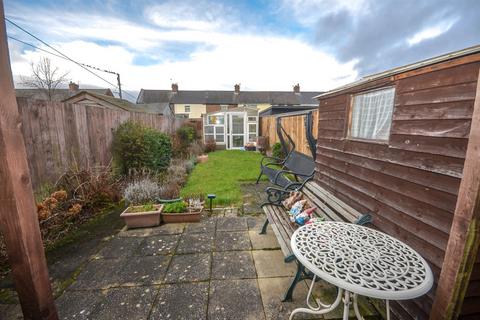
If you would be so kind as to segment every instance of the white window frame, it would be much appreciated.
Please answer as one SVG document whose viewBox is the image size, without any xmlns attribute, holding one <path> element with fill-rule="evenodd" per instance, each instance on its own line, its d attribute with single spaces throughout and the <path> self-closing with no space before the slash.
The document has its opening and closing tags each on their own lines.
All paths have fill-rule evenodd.
<svg viewBox="0 0 480 320">
<path fill-rule="evenodd" d="M 191 113 L 191 106 L 189 105 L 185 105 L 184 108 L 184 113 Z"/>
<path fill-rule="evenodd" d="M 390 86 L 362 92 L 350 96 L 350 106 L 348 121 L 347 135 L 347 139 L 352 140 L 359 140 L 361 141 L 388 144 L 390 137 L 391 128 L 395 102 L 395 87 Z M 390 114 L 386 116 L 386 123 L 383 125 L 388 125 L 388 131 L 385 138 L 381 137 L 368 137 L 357 135 L 352 134 L 353 123 L 355 115 L 354 113 L 358 110 L 361 110 L 367 106 L 363 105 L 356 104 L 356 99 L 358 99 L 362 96 L 365 96 L 380 92 L 381 91 L 393 91 L 388 94 L 392 96 L 386 98 L 391 99 L 391 103 Z M 376 118 L 372 120 L 377 123 L 379 121 L 380 117 Z M 361 118 L 361 114 L 357 116 Z"/>
</svg>

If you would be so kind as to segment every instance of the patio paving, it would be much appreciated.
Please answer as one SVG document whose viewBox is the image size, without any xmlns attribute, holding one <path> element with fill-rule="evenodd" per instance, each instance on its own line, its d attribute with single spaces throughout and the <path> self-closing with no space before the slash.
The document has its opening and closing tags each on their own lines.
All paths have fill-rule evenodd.
<svg viewBox="0 0 480 320">
<path fill-rule="evenodd" d="M 295 270 L 295 263 L 285 264 L 278 244 L 270 226 L 266 235 L 257 235 L 265 219 L 263 215 L 245 216 L 237 210 L 238 217 L 231 214 L 231 210 L 217 210 L 212 217 L 203 217 L 201 223 L 165 225 L 155 228 L 124 230 L 98 244 L 86 264 L 81 266 L 71 284 L 56 301 L 60 319 L 286 319 L 294 308 L 305 307 L 305 300 L 308 289 L 306 281 L 299 283 L 292 302 L 280 302 Z M 20 309 L 14 305 L 4 305 L 0 304 L 0 319 L 16 319 Z M 315 294 L 330 299 L 332 288 L 319 286 Z M 374 310 L 362 307 L 367 313 L 369 319 L 378 319 Z M 300 315 L 294 319 L 325 319 L 317 316 Z M 324 318 L 340 318 L 338 311 Z"/>
</svg>

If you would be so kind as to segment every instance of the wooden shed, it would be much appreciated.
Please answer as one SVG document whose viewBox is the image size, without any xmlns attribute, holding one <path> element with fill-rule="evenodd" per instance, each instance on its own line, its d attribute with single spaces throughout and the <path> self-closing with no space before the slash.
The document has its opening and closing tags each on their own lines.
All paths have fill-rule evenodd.
<svg viewBox="0 0 480 320">
<path fill-rule="evenodd" d="M 479 231 L 478 223 L 479 209 L 478 183 L 479 177 L 480 95 L 478 85 L 480 62 L 480 45 L 367 77 L 356 82 L 319 95 L 319 111 L 316 165 L 316 179 L 318 183 L 361 212 L 373 214 L 375 227 L 403 241 L 415 249 L 429 262 L 435 277 L 434 287 L 427 295 L 413 300 L 392 303 L 392 312 L 398 319 L 438 319 L 445 318 L 480 319 L 480 259 L 478 255 Z M 462 174 L 468 167 L 468 173 Z"/>
</svg>

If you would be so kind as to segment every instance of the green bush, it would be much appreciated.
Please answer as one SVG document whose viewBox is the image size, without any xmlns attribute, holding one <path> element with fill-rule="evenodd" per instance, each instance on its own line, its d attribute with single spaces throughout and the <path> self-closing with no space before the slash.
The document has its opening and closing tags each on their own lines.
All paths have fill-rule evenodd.
<svg viewBox="0 0 480 320">
<path fill-rule="evenodd" d="M 182 213 L 187 211 L 187 206 L 185 202 L 186 201 L 177 201 L 179 202 L 174 202 L 165 204 L 164 207 L 163 212 L 166 213 Z"/>
<path fill-rule="evenodd" d="M 174 151 L 174 154 L 178 155 L 182 157 L 186 157 L 189 152 L 189 148 L 193 142 L 197 140 L 197 132 L 192 126 L 184 125 L 177 130 L 175 136 L 173 147 Z"/>
<path fill-rule="evenodd" d="M 156 130 L 152 129 L 131 121 L 127 121 L 119 126 L 115 131 L 113 135 L 112 150 L 114 162 L 116 168 L 120 174 L 127 174 L 132 170 L 148 169 L 157 172 L 162 171 L 168 168 L 170 162 L 172 151 L 172 147 L 171 140 L 169 136 Z"/>
<path fill-rule="evenodd" d="M 273 157 L 282 158 L 282 160 L 285 156 L 284 151 L 282 147 L 281 143 L 277 142 L 273 144 L 272 149 L 272 155 Z"/>
</svg>

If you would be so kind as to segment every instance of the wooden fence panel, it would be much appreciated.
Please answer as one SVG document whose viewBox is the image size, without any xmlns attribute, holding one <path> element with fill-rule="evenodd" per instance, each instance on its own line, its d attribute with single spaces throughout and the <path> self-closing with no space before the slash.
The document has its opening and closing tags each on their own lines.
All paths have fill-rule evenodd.
<svg viewBox="0 0 480 320">
<path fill-rule="evenodd" d="M 260 136 L 266 137 L 271 148 L 274 143 L 279 142 L 276 130 L 276 120 L 278 116 L 282 116 L 282 125 L 285 130 L 291 137 L 296 145 L 297 152 L 298 151 L 311 156 L 311 151 L 309 147 L 306 132 L 305 124 L 304 122 L 305 114 L 297 114 L 289 116 L 279 115 L 260 117 Z M 316 139 L 318 135 L 318 110 L 313 110 L 313 128 L 312 133 L 314 138 Z"/>
<path fill-rule="evenodd" d="M 37 188 L 45 183 L 54 183 L 67 168 L 75 162 L 84 167 L 99 165 L 107 165 L 111 160 L 110 146 L 113 138 L 113 130 L 122 123 L 130 119 L 166 133 L 172 133 L 186 123 L 192 123 L 196 128 L 201 130 L 201 125 L 190 119 L 169 118 L 159 115 L 110 109 L 94 106 L 68 104 L 57 102 L 36 101 L 18 98 L 18 107 L 22 122 L 22 132 L 24 136 L 28 159 L 29 167 L 31 173 L 33 187 Z"/>
</svg>

